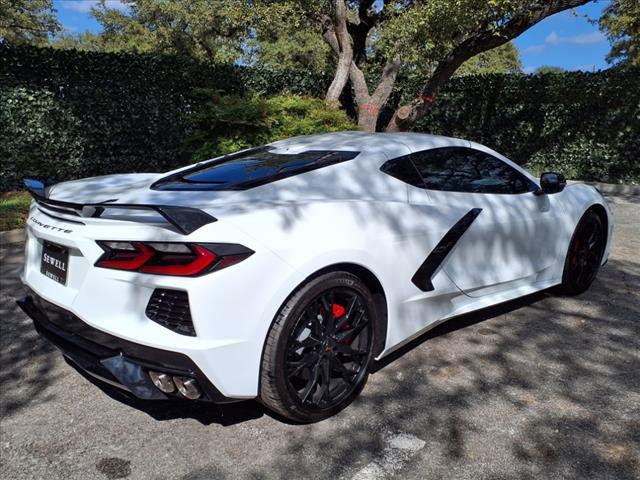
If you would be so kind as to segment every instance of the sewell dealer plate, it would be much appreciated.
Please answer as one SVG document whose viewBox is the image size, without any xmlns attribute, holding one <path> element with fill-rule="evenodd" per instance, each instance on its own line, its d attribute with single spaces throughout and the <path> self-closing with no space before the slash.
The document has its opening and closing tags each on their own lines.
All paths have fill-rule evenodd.
<svg viewBox="0 0 640 480">
<path fill-rule="evenodd" d="M 46 241 L 44 241 L 43 246 L 40 270 L 42 274 L 55 281 L 61 284 L 66 285 L 69 254 L 69 248 Z"/>
</svg>

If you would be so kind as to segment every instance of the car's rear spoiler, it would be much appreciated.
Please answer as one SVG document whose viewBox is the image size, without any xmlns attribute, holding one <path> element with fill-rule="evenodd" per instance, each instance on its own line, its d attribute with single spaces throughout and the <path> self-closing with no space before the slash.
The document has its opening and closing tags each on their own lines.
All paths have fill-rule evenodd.
<svg viewBox="0 0 640 480">
<path fill-rule="evenodd" d="M 70 215 L 95 218 L 100 217 L 106 209 L 141 210 L 150 210 L 156 212 L 181 233 L 187 235 L 207 224 L 215 222 L 216 218 L 199 209 L 188 207 L 159 205 L 111 203 L 117 200 L 109 200 L 99 203 L 88 203 L 82 204 L 55 200 L 47 198 L 45 182 L 31 178 L 26 178 L 23 183 L 36 202 L 51 210 Z"/>
</svg>

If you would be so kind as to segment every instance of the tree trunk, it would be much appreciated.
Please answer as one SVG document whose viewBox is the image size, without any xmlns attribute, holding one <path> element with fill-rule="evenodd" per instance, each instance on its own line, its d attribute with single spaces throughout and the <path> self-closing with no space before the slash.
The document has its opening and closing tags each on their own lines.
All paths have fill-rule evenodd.
<svg viewBox="0 0 640 480">
<path fill-rule="evenodd" d="M 400 61 L 392 60 L 386 64 L 381 75 L 379 83 L 374 92 L 370 95 L 364 74 L 360 68 L 352 61 L 349 73 L 349 77 L 354 89 L 356 103 L 358 111 L 358 125 L 360 129 L 369 132 L 375 132 L 378 118 L 381 109 L 388 99 L 392 91 L 400 65 Z"/>
<path fill-rule="evenodd" d="M 395 112 L 385 129 L 388 132 L 393 132 L 408 131 L 415 123 L 425 115 L 440 87 L 446 83 L 460 65 L 464 62 L 463 57 L 457 58 L 451 57 L 447 61 L 440 63 L 427 83 L 420 97 L 415 103 L 399 107 Z"/>
<path fill-rule="evenodd" d="M 334 12 L 332 26 L 329 32 L 325 33 L 325 38 L 332 46 L 338 55 L 338 63 L 333 80 L 326 93 L 325 100 L 330 103 L 337 103 L 342 92 L 349 78 L 349 72 L 350 66 L 353 61 L 353 50 L 350 36 L 347 29 L 347 9 L 344 0 L 332 0 Z"/>
</svg>

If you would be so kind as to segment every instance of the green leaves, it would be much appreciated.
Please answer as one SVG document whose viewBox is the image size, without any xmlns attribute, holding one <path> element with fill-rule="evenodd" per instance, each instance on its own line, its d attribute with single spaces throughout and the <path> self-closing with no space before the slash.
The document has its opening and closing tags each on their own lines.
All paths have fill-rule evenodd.
<svg viewBox="0 0 640 480">
<path fill-rule="evenodd" d="M 179 56 L 111 54 L 0 45 L 0 191 L 19 188 L 23 177 L 30 175 L 47 177 L 54 181 L 120 172 L 163 171 L 190 163 L 192 150 L 200 150 L 195 140 L 186 147 L 186 139 L 192 137 L 195 125 L 190 119 L 194 114 L 209 108 L 197 89 L 218 92 L 218 98 L 238 97 L 236 111 L 231 110 L 232 99 L 220 106 L 219 118 L 234 125 L 226 129 L 224 141 L 204 138 L 202 144 L 213 141 L 213 149 L 203 146 L 202 152 L 228 151 L 247 141 L 244 135 L 252 135 L 252 127 L 243 127 L 242 120 L 252 125 L 255 120 L 242 111 L 247 105 L 243 99 L 260 90 L 266 96 L 285 92 L 295 95 L 322 97 L 330 80 L 329 75 L 311 75 L 306 71 L 276 71 L 197 62 L 191 59 Z M 323 101 L 316 99 L 300 101 L 313 104 L 304 109 L 315 129 L 324 123 L 352 128 L 344 112 L 338 111 L 322 116 Z M 284 126 L 260 124 L 260 131 L 270 128 L 281 131 L 280 135 L 312 130 L 306 121 L 292 126 L 294 107 L 282 106 L 277 109 L 278 118 L 291 118 Z M 332 115 L 338 115 L 341 121 L 332 123 Z M 269 111 L 276 111 L 274 106 L 268 104 Z M 267 100 L 260 97 L 259 106 Z"/>
<path fill-rule="evenodd" d="M 266 98 L 256 93 L 243 96 L 233 95 L 222 95 L 217 91 L 198 89 L 199 105 L 196 111 L 188 120 L 194 129 L 187 140 L 187 145 L 196 160 L 203 160 L 242 149 L 294 136 L 355 129 L 356 125 L 348 118 L 344 111 L 328 106 L 321 99 L 296 95 L 282 95 Z"/>
<path fill-rule="evenodd" d="M 640 182 L 640 163 L 637 156 L 640 151 L 640 91 L 637 87 L 639 69 L 613 69 L 597 73 L 569 72 L 532 75 L 485 75 L 453 78 L 440 94 L 424 119 L 416 126 L 415 130 L 470 139 L 485 144 L 538 173 L 547 170 L 558 170 L 573 179 L 585 179 L 616 183 Z"/>
<path fill-rule="evenodd" d="M 56 17 L 52 0 L 0 0 L 0 39 L 11 43 L 18 44 L 47 45 L 49 35 L 59 32 L 62 28 Z"/>
<path fill-rule="evenodd" d="M 121 172 L 163 171 L 190 163 L 193 155 L 202 158 L 289 136 L 355 128 L 344 111 L 325 107 L 321 98 L 331 80 L 331 74 L 313 74 L 307 71 L 273 70 L 204 63 L 178 56 L 111 54 L 0 46 L 0 191 L 20 187 L 22 177 L 33 175 L 59 180 Z M 561 170 L 570 177 L 617 182 L 640 182 L 640 90 L 636 87 L 640 72 L 637 68 L 617 68 L 594 74 L 578 72 L 552 73 L 537 75 L 469 75 L 452 79 L 436 98 L 425 119 L 414 130 L 477 140 L 536 170 Z M 394 96 L 389 102 L 391 110 L 401 100 L 412 100 L 421 87 L 421 78 L 399 77 Z M 352 106 L 347 96 L 342 101 L 348 111 Z"/>
<path fill-rule="evenodd" d="M 636 0 L 612 0 L 609 5 L 605 8 L 603 15 L 599 21 L 600 27 L 606 34 L 612 45 L 611 51 L 607 58 L 612 63 L 619 61 L 628 62 L 635 66 L 640 66 L 640 1 Z"/>
</svg>

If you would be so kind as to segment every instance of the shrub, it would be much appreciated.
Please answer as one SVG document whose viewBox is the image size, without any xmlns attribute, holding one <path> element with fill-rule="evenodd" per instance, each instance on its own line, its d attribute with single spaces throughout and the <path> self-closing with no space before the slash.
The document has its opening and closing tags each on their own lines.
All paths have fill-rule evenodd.
<svg viewBox="0 0 640 480">
<path fill-rule="evenodd" d="M 356 125 L 349 119 L 345 112 L 335 107 L 327 106 L 323 100 L 295 95 L 279 96 L 267 98 L 255 93 L 243 96 L 233 95 L 223 96 L 218 92 L 199 89 L 198 94 L 200 100 L 194 113 L 189 120 L 193 130 L 186 144 L 196 160 L 206 159 L 219 155 L 293 136 L 355 129 Z"/>
<path fill-rule="evenodd" d="M 44 90 L 34 90 L 20 87 L 0 89 L 0 160 L 0 189 L 5 190 L 20 183 L 23 177 L 31 172 L 46 173 L 56 179 L 74 178 L 92 170 L 84 165 L 85 142 L 80 134 L 81 122 L 75 115 L 56 100 L 51 92 Z"/>
</svg>

